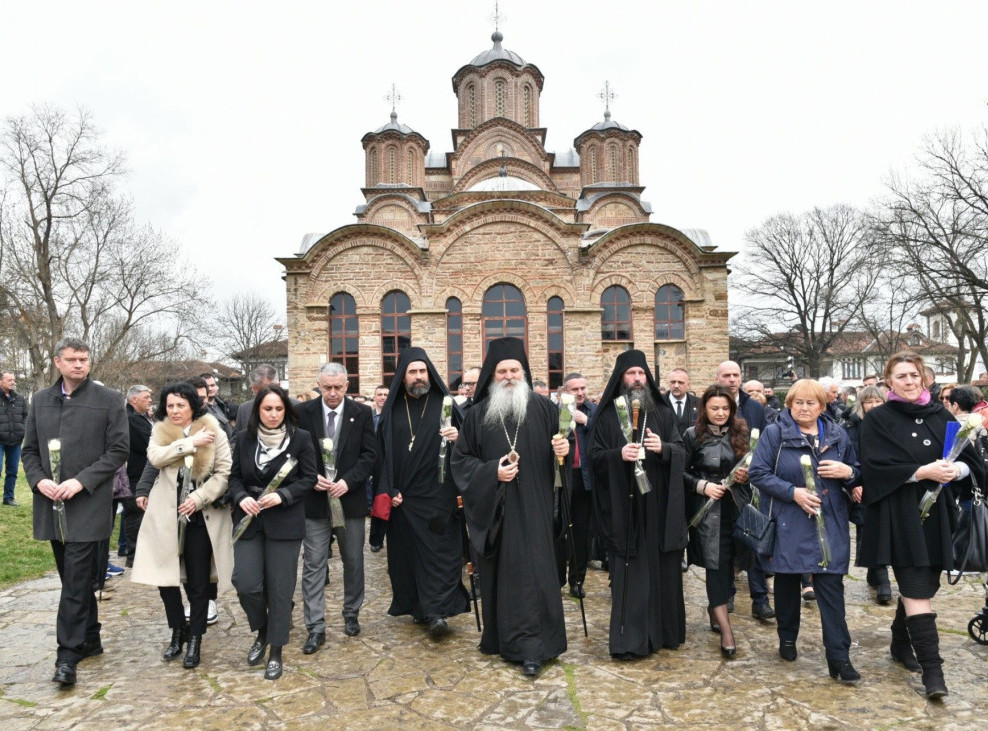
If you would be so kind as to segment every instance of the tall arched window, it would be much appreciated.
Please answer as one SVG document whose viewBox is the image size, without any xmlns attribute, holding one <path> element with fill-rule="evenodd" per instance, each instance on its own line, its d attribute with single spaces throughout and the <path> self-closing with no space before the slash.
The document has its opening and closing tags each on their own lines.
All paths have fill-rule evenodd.
<svg viewBox="0 0 988 731">
<path fill-rule="evenodd" d="M 482 309 L 483 323 L 484 355 L 491 340 L 509 336 L 521 338 L 525 343 L 527 350 L 527 310 L 523 294 L 513 285 L 501 283 L 489 288 L 484 296 Z"/>
<path fill-rule="evenodd" d="M 388 148 L 389 183 L 397 183 L 397 170 L 398 166 L 397 159 L 397 153 L 396 148 L 392 147 Z"/>
<path fill-rule="evenodd" d="M 506 86 L 504 80 L 497 80 L 495 83 L 495 116 L 505 116 L 505 108 Z"/>
<path fill-rule="evenodd" d="M 411 342 L 410 317 L 407 313 L 410 308 L 410 302 L 408 296 L 399 289 L 386 294 L 382 301 L 381 310 L 382 368 L 383 382 L 389 386 L 394 375 L 398 358 L 403 351 L 409 347 Z"/>
<path fill-rule="evenodd" d="M 548 361 L 548 384 L 551 391 L 562 385 L 564 372 L 564 303 L 561 298 L 554 296 L 549 299 L 547 305 L 547 339 Z"/>
<path fill-rule="evenodd" d="M 628 181 L 636 185 L 638 181 L 638 172 L 637 157 L 635 147 L 629 145 L 627 158 L 628 160 Z"/>
<path fill-rule="evenodd" d="M 348 293 L 340 292 L 333 295 L 330 300 L 328 321 L 329 361 L 340 363 L 345 367 L 350 378 L 348 390 L 352 393 L 359 393 L 359 329 L 354 298 Z"/>
<path fill-rule="evenodd" d="M 685 335 L 683 299 L 683 292 L 677 285 L 667 284 L 657 289 L 655 297 L 654 318 L 655 340 L 666 340 L 683 339 Z"/>
<path fill-rule="evenodd" d="M 531 86 L 525 85 L 523 89 L 524 115 L 524 124 L 531 128 L 534 124 L 532 110 L 532 95 Z"/>
<path fill-rule="evenodd" d="M 476 89 L 475 85 L 471 84 L 468 91 L 469 99 L 469 118 L 470 126 L 473 127 L 477 125 L 477 104 Z"/>
<path fill-rule="evenodd" d="M 597 158 L 597 152 L 596 148 L 592 148 L 589 150 L 590 160 L 590 183 L 596 183 L 598 179 Z"/>
<path fill-rule="evenodd" d="M 446 323 L 448 372 L 447 373 L 447 385 L 463 374 L 463 322 L 461 301 L 457 298 L 451 297 L 446 300 L 447 319 Z"/>
<path fill-rule="evenodd" d="M 604 341 L 632 340 L 632 327 L 630 297 L 626 289 L 620 286 L 615 285 L 607 288 L 601 298 L 602 313 L 601 330 L 601 336 Z"/>
<path fill-rule="evenodd" d="M 415 154 L 413 149 L 408 150 L 407 167 L 407 183 L 410 187 L 415 184 L 414 171 L 414 158 Z"/>
<path fill-rule="evenodd" d="M 378 157 L 378 152 L 376 148 L 372 148 L 370 152 L 368 164 L 368 185 L 371 186 L 376 185 L 379 180 Z"/>
<path fill-rule="evenodd" d="M 612 145 L 608 147 L 609 161 L 609 169 L 608 167 L 609 179 L 612 182 L 617 182 L 619 179 L 619 151 L 617 145 Z"/>
</svg>

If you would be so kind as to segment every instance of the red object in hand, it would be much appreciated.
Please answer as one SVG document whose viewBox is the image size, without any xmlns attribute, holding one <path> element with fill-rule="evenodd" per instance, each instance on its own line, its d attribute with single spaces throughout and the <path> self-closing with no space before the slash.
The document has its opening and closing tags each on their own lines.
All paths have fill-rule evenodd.
<svg viewBox="0 0 988 731">
<path fill-rule="evenodd" d="M 376 495 L 372 503 L 371 516 L 385 521 L 389 520 L 392 506 L 391 497 L 385 493 Z"/>
</svg>

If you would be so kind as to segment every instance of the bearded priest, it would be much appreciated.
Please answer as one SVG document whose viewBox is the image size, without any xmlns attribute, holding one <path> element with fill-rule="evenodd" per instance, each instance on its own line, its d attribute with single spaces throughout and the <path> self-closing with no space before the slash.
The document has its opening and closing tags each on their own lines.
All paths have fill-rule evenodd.
<svg viewBox="0 0 988 731">
<path fill-rule="evenodd" d="M 522 341 L 511 337 L 491 341 L 478 381 L 473 403 L 453 451 L 451 470 L 462 497 L 471 542 L 479 557 L 484 627 L 479 650 L 486 654 L 499 654 L 506 660 L 521 664 L 525 675 L 538 677 L 544 663 L 566 651 L 565 625 L 554 552 L 554 517 L 558 496 L 553 484 L 558 458 L 569 454 L 569 441 L 556 435 L 559 424 L 558 411 L 551 401 L 531 392 L 531 373 Z"/>
<path fill-rule="evenodd" d="M 680 558 L 687 542 L 683 472 L 685 453 L 672 409 L 661 399 L 643 351 L 631 350 L 620 354 L 598 408 L 590 440 L 590 456 L 597 488 L 594 492 L 596 514 L 610 560 L 612 604 L 609 646 L 614 659 L 628 660 L 646 656 L 661 648 L 675 649 L 685 641 L 685 611 Z M 637 424 L 632 423 L 632 441 L 625 436 L 614 400 L 621 395 L 627 399 L 629 420 L 634 421 L 634 401 L 639 401 Z M 643 468 L 648 484 L 636 478 L 635 471 Z"/>
</svg>

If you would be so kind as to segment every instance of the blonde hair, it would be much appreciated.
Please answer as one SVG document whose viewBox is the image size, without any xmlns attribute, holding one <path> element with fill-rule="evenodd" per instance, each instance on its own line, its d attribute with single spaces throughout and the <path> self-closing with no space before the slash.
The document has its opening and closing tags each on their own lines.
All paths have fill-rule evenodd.
<svg viewBox="0 0 988 731">
<path fill-rule="evenodd" d="M 787 408 L 791 406 L 795 398 L 812 398 L 816 400 L 824 407 L 827 402 L 827 396 L 825 390 L 819 382 L 813 379 L 800 379 L 791 386 L 786 395 L 785 404 Z"/>
</svg>

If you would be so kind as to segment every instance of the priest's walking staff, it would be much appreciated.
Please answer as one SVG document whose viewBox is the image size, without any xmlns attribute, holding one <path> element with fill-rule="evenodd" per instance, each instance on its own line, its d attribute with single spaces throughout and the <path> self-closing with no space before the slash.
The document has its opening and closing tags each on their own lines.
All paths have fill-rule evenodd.
<svg viewBox="0 0 988 731">
<path fill-rule="evenodd" d="M 571 561 L 574 565 L 577 561 L 575 540 L 571 518 L 569 477 L 564 466 L 565 457 L 557 456 L 557 464 L 556 475 L 561 492 L 560 501 L 563 512 L 562 517 L 567 526 L 568 535 L 571 551 Z M 575 399 L 572 394 L 562 394 L 561 398 L 558 436 L 563 438 L 567 437 L 573 426 Z M 589 639 L 585 610 L 584 599 L 581 580 L 576 586 L 585 638 Z"/>
<path fill-rule="evenodd" d="M 470 590 L 476 621 L 478 631 L 482 631 L 480 614 L 478 605 L 475 574 L 473 564 L 470 558 L 470 543 L 468 530 L 466 524 L 466 520 L 463 508 L 463 500 L 461 495 L 457 495 L 457 506 L 461 513 L 461 527 L 463 548 L 470 585 Z"/>
</svg>

